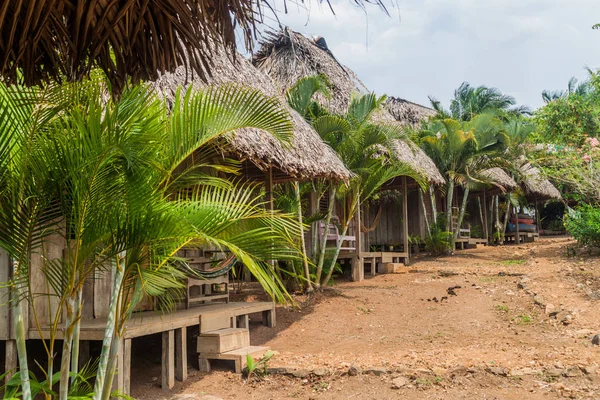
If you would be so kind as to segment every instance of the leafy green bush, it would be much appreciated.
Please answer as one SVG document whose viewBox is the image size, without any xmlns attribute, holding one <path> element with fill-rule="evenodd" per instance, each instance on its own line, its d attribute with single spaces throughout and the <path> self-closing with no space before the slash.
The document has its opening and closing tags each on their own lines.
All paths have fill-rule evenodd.
<svg viewBox="0 0 600 400">
<path fill-rule="evenodd" d="M 565 225 L 569 233 L 583 246 L 600 247 L 600 208 L 587 204 L 582 204 L 575 209 L 569 211 L 565 218 Z"/>
<path fill-rule="evenodd" d="M 452 236 L 451 232 L 446 231 L 446 219 L 444 213 L 439 213 L 436 222 L 430 226 L 430 233 L 424 237 L 426 251 L 434 255 L 446 254 L 451 251 Z"/>
</svg>

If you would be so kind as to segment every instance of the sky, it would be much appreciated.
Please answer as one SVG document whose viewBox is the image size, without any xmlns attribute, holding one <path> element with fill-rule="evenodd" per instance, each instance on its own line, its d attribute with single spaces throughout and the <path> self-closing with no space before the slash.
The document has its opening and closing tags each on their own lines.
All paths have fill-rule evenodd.
<svg viewBox="0 0 600 400">
<path fill-rule="evenodd" d="M 600 0 L 383 0 L 388 6 L 389 16 L 375 6 L 367 5 L 366 11 L 354 5 L 353 0 L 331 0 L 335 16 L 326 5 L 319 5 L 318 0 L 305 0 L 305 7 L 298 6 L 299 0 L 287 0 L 288 14 L 283 13 L 283 0 L 272 0 L 279 12 L 280 22 L 308 36 L 323 36 L 337 59 L 357 73 L 369 89 L 377 93 L 399 97 L 429 106 L 428 96 L 434 96 L 447 107 L 454 91 L 463 81 L 496 88 L 516 98 L 518 104 L 530 106 L 534 109 L 543 105 L 541 93 L 544 89 L 563 91 L 572 75 L 583 81 L 587 75 L 585 67 L 600 68 L 600 30 L 592 30 L 592 25 L 600 22 Z M 266 23 L 270 28 L 277 27 L 277 22 L 270 18 Z"/>
</svg>

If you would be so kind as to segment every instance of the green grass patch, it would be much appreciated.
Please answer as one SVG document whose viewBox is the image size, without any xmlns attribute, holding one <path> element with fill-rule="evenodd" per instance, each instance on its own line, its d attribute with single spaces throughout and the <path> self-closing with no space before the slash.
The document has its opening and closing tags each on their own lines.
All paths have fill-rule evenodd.
<svg viewBox="0 0 600 400">
<path fill-rule="evenodd" d="M 523 314 L 516 317 L 516 322 L 519 324 L 529 324 L 533 322 L 533 318 L 531 316 L 524 314 Z"/>
<path fill-rule="evenodd" d="M 509 311 L 509 310 L 508 306 L 502 304 L 499 304 L 495 305 L 495 307 L 496 310 L 504 313 L 508 313 Z"/>
<path fill-rule="evenodd" d="M 507 259 L 509 260 L 505 260 L 501 261 L 501 264 L 508 266 L 516 265 L 520 265 L 526 262 L 526 260 L 522 259 Z"/>
</svg>

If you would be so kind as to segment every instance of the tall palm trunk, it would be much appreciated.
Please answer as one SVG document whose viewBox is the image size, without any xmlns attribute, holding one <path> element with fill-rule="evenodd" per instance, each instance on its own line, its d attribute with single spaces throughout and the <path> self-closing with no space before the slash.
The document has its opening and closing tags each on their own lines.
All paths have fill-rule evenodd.
<svg viewBox="0 0 600 400">
<path fill-rule="evenodd" d="M 453 179 L 451 178 L 450 178 L 447 186 L 446 203 L 446 230 L 451 233 L 452 228 L 451 223 L 452 225 L 452 204 L 455 184 Z"/>
<path fill-rule="evenodd" d="M 81 315 L 82 311 L 82 296 L 83 290 L 79 290 L 75 305 L 76 313 L 76 318 L 74 324 L 73 339 L 71 359 L 71 384 L 75 381 L 77 373 L 79 372 L 80 338 Z"/>
<path fill-rule="evenodd" d="M 63 337 L 63 345 L 61 357 L 60 385 L 59 394 L 59 400 L 66 400 L 68 396 L 69 386 L 69 381 L 71 369 L 70 365 L 72 352 L 73 339 L 77 321 L 77 299 L 79 295 L 76 293 L 68 296 L 65 302 L 66 314 L 65 329 Z"/>
<path fill-rule="evenodd" d="M 511 212 L 511 208 L 510 199 L 507 199 L 506 204 L 506 211 L 501 233 L 500 235 L 502 244 L 504 244 L 506 230 L 507 228 L 508 221 L 510 217 Z"/>
<path fill-rule="evenodd" d="M 456 231 L 454 234 L 454 242 L 458 238 L 466 210 L 466 207 L 468 199 L 469 192 L 469 188 L 468 187 L 466 187 L 464 193 L 457 223 Z"/>
<path fill-rule="evenodd" d="M 429 191 L 431 204 L 432 208 L 433 218 L 433 224 L 436 225 L 437 223 L 437 209 L 436 204 L 435 191 L 433 185 L 429 185 Z"/>
<path fill-rule="evenodd" d="M 117 315 L 119 303 L 119 296 L 124 277 L 125 263 L 125 259 L 120 255 L 115 265 L 113 289 L 111 295 L 109 307 L 109 311 L 101 353 L 99 361 L 94 390 L 94 400 L 100 400 L 107 385 L 112 385 L 112 381 L 106 380 L 111 374 L 108 370 L 111 354 L 113 350 L 112 342 L 115 335 L 117 320 Z M 121 258 L 123 261 L 123 265 L 121 265 Z"/>
<path fill-rule="evenodd" d="M 486 228 L 487 229 L 484 218 L 482 205 L 481 200 L 481 199 L 478 195 L 477 200 L 478 208 L 479 212 L 482 229 L 482 233 L 485 237 Z"/>
<path fill-rule="evenodd" d="M 13 278 L 15 283 L 14 290 L 15 295 L 12 304 L 14 330 L 17 350 L 21 383 L 22 396 L 23 400 L 32 400 L 31 389 L 27 356 L 26 341 L 26 334 L 25 323 L 23 313 L 23 303 L 27 304 L 27 302 L 20 300 L 26 297 L 23 295 L 24 291 L 19 278 L 19 262 L 15 263 L 11 258 L 10 263 L 13 269 Z"/>
<path fill-rule="evenodd" d="M 313 289 L 311 281 L 307 255 L 306 252 L 306 244 L 304 234 L 304 230 L 303 217 L 301 197 L 299 184 L 296 180 L 294 183 L 294 189 L 298 206 L 298 222 L 300 227 L 301 235 L 300 235 L 303 264 L 304 275 L 306 282 L 306 291 L 310 293 Z"/>
<path fill-rule="evenodd" d="M 427 233 L 430 237 L 431 233 L 430 226 L 427 214 L 427 211 L 424 198 L 424 194 L 422 189 L 419 189 L 419 196 L 422 208 L 423 208 L 423 213 L 426 226 Z"/>
<path fill-rule="evenodd" d="M 331 221 L 337 188 L 336 186 L 333 186 L 330 191 L 328 210 L 325 222 L 324 231 L 320 242 L 319 255 L 316 274 L 315 282 L 315 286 L 318 290 L 321 286 L 321 278 L 322 274 L 325 255 L 328 230 L 329 225 Z"/>
</svg>

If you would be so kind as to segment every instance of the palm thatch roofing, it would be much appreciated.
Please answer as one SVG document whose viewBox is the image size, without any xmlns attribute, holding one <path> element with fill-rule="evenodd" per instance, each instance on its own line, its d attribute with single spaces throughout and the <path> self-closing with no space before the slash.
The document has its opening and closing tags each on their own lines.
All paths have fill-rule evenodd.
<svg viewBox="0 0 600 400">
<path fill-rule="evenodd" d="M 199 74 L 208 73 L 213 59 L 208 42 L 219 43 L 231 50 L 235 49 L 236 31 L 242 34 L 248 51 L 256 38 L 257 23 L 263 21 L 265 11 L 276 13 L 271 0 L 32 0 L 5 0 L 0 3 L 0 76 L 15 82 L 21 75 L 25 85 L 35 85 L 45 81 L 65 78 L 75 81 L 86 75 L 96 66 L 104 70 L 111 81 L 113 90 L 117 91 L 129 81 L 150 80 L 157 79 L 160 73 L 188 64 Z M 358 5 L 368 2 L 377 4 L 387 13 L 382 0 L 352 0 Z M 186 54 L 195 54 L 189 61 Z"/>
<path fill-rule="evenodd" d="M 480 174 L 483 178 L 488 179 L 496 186 L 500 188 L 503 191 L 510 191 L 516 189 L 518 186 L 517 182 L 505 171 L 502 168 L 496 167 L 482 171 Z"/>
<path fill-rule="evenodd" d="M 532 195 L 541 200 L 548 200 L 552 199 L 559 200 L 563 200 L 559 190 L 547 179 L 543 177 L 541 171 L 536 167 L 527 162 L 523 162 L 518 168 L 526 194 Z"/>
<path fill-rule="evenodd" d="M 285 146 L 269 133 L 256 129 L 243 129 L 237 132 L 227 145 L 227 149 L 243 161 L 249 161 L 263 172 L 275 166 L 274 181 L 281 181 L 291 178 L 298 179 L 311 179 L 322 178 L 347 181 L 351 175 L 333 149 L 324 143 L 319 136 L 300 115 L 288 107 L 291 116 L 295 125 L 295 131 L 291 146 Z M 212 74 L 208 84 L 217 84 L 237 83 L 257 89 L 270 96 L 278 96 L 285 105 L 285 100 L 279 95 L 273 81 L 240 55 L 231 60 L 223 50 L 214 53 Z M 192 84 L 198 88 L 207 84 L 197 76 L 192 75 L 189 69 L 178 67 L 174 72 L 161 75 L 153 84 L 154 88 L 166 98 L 172 100 L 176 94 L 177 87 Z"/>
<path fill-rule="evenodd" d="M 427 156 L 423 150 L 414 144 L 401 140 L 395 140 L 393 146 L 395 153 L 394 155 L 401 161 L 412 167 L 416 172 L 428 180 L 432 184 L 441 184 L 445 183 L 445 179 L 439 171 L 432 159 Z"/>
<path fill-rule="evenodd" d="M 321 74 L 326 76 L 330 87 L 330 97 L 325 97 L 317 93 L 317 101 L 331 112 L 338 114 L 344 114 L 347 110 L 352 93 L 370 93 L 368 89 L 352 70 L 341 64 L 327 48 L 323 46 L 324 41 L 320 38 L 320 45 L 301 34 L 286 27 L 279 31 L 266 33 L 260 48 L 253 57 L 253 62 L 260 70 L 265 72 L 274 79 L 279 86 L 280 93 L 284 93 L 300 79 L 306 77 Z M 432 160 L 423 152 L 414 145 L 404 143 L 396 146 L 397 157 L 406 163 L 431 182 L 437 184 L 445 182 Z M 396 119 L 387 110 L 383 109 L 373 117 L 377 122 L 386 123 L 397 123 Z"/>
<path fill-rule="evenodd" d="M 395 120 L 403 124 L 415 127 L 423 120 L 436 114 L 436 111 L 432 109 L 407 100 L 391 96 L 387 98 L 385 106 L 388 112 L 393 116 Z"/>
</svg>

